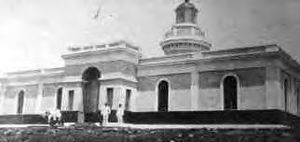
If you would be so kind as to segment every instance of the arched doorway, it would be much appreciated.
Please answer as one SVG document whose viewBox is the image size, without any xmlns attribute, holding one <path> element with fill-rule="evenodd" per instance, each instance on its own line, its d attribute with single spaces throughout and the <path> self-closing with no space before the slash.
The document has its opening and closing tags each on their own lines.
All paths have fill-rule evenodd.
<svg viewBox="0 0 300 142">
<path fill-rule="evenodd" d="M 158 111 L 162 112 L 166 112 L 168 111 L 168 107 L 169 93 L 169 85 L 167 81 L 161 81 L 158 86 Z"/>
<path fill-rule="evenodd" d="M 98 79 L 101 77 L 100 73 L 98 69 L 94 67 L 87 68 L 84 72 L 82 76 L 83 82 L 82 86 L 83 88 L 83 103 L 84 107 L 83 108 L 85 113 L 94 112 L 95 112 L 98 110 L 99 96 L 99 86 L 100 84 Z"/>
<path fill-rule="evenodd" d="M 288 92 L 289 84 L 287 79 L 285 79 L 284 82 L 284 110 L 287 111 L 288 111 Z"/>
<path fill-rule="evenodd" d="M 224 102 L 224 110 L 235 110 L 237 109 L 237 105 L 238 101 L 237 103 L 238 87 L 238 82 L 236 77 L 232 76 L 227 76 L 223 81 L 223 86 Z"/>
<path fill-rule="evenodd" d="M 23 113 L 24 101 L 24 96 L 25 92 L 23 90 L 19 92 L 18 97 L 18 106 L 17 104 L 18 108 L 17 106 L 17 112 L 18 114 L 22 114 Z"/>
<path fill-rule="evenodd" d="M 62 98 L 62 88 L 60 88 L 57 90 L 56 103 L 56 108 L 60 110 L 61 110 Z"/>
</svg>

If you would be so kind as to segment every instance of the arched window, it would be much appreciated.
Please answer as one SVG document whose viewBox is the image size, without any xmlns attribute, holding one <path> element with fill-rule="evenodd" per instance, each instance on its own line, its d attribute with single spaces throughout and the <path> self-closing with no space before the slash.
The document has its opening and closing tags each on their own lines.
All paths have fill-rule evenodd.
<svg viewBox="0 0 300 142">
<path fill-rule="evenodd" d="M 284 107 L 285 111 L 288 111 L 288 90 L 289 86 L 288 79 L 285 79 L 284 82 L 284 86 L 283 84 L 284 90 L 283 88 L 284 92 Z"/>
<path fill-rule="evenodd" d="M 163 80 L 164 81 L 160 81 L 160 83 L 158 85 L 158 111 L 164 112 L 168 111 L 168 107 L 169 95 L 169 84 L 168 82 Z"/>
<path fill-rule="evenodd" d="M 226 76 L 223 81 L 223 85 L 224 105 L 224 110 L 236 110 L 238 106 L 238 97 L 237 99 L 238 91 L 238 79 L 234 76 Z"/>
<path fill-rule="evenodd" d="M 62 98 L 62 93 L 63 89 L 61 88 L 60 87 L 57 91 L 56 102 L 56 108 L 61 110 Z"/>
<path fill-rule="evenodd" d="M 22 114 L 23 113 L 24 101 L 24 96 L 25 92 L 23 90 L 19 92 L 18 97 L 18 106 L 17 104 L 18 108 L 17 106 L 17 112 L 18 114 Z"/>
</svg>

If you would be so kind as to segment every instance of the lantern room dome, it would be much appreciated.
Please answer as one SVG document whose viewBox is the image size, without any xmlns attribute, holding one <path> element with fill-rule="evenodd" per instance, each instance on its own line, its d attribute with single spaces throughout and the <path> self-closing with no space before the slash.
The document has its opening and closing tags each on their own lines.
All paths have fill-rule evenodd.
<svg viewBox="0 0 300 142">
<path fill-rule="evenodd" d="M 207 42 L 204 40 L 205 36 L 205 32 L 197 25 L 197 17 L 198 9 L 193 5 L 195 4 L 190 3 L 189 0 L 185 0 L 184 2 L 177 7 L 175 11 L 176 13 L 176 18 L 175 23 L 171 28 L 169 31 L 167 31 L 164 38 L 160 44 L 163 50 L 166 55 L 175 54 L 185 53 L 190 52 L 197 52 L 210 50 L 211 44 Z"/>
</svg>

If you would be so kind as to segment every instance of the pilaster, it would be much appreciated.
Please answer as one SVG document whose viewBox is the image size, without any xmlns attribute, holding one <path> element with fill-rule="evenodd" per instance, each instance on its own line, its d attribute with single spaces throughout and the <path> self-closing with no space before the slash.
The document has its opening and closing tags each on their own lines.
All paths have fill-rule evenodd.
<svg viewBox="0 0 300 142">
<path fill-rule="evenodd" d="M 191 75 L 191 110 L 194 111 L 198 109 L 198 104 L 199 88 L 199 75 L 198 70 L 197 72 L 196 70 L 192 72 Z"/>
<path fill-rule="evenodd" d="M 83 112 L 83 94 L 82 89 L 83 88 L 79 87 L 74 89 L 75 93 L 74 96 L 75 94 L 74 99 L 75 97 L 74 104 L 74 110 L 81 111 L 79 112 Z"/>
<path fill-rule="evenodd" d="M 281 81 L 280 72 L 280 68 L 275 66 L 267 66 L 266 69 L 266 79 L 265 83 L 266 91 L 266 109 L 279 109 L 284 110 L 283 97 L 281 87 Z"/>
<path fill-rule="evenodd" d="M 41 82 L 38 84 L 38 92 L 36 102 L 37 103 L 35 113 L 43 113 L 39 111 L 41 111 L 41 106 L 43 95 L 44 84 Z"/>
<path fill-rule="evenodd" d="M 107 100 L 106 99 L 107 94 L 106 90 L 106 86 L 100 84 L 99 87 L 99 94 L 97 95 L 99 95 L 98 99 L 99 97 L 98 104 L 98 110 L 102 110 L 102 109 L 104 106 Z"/>
<path fill-rule="evenodd" d="M 129 103 L 130 108 L 129 106 L 130 110 L 130 111 L 134 111 L 132 112 L 137 111 L 136 106 L 136 104 L 138 92 L 136 88 L 135 88 L 133 89 L 132 90 L 132 94 L 130 100 L 130 105 Z"/>
<path fill-rule="evenodd" d="M 5 111 L 3 110 L 5 109 L 4 104 L 5 100 L 6 86 L 2 84 L 0 84 L 1 86 L 0 87 L 1 91 L 0 89 L 1 101 L 0 99 L 1 103 L 0 101 L 0 108 L 1 106 L 0 110 L 1 114 L 4 114 Z"/>
<path fill-rule="evenodd" d="M 126 88 L 122 86 L 120 86 L 120 90 L 121 88 L 120 93 L 120 94 L 117 106 L 118 108 L 118 104 L 122 104 L 123 107 L 125 107 L 126 92 Z"/>
<path fill-rule="evenodd" d="M 78 98 L 75 100 L 78 100 L 74 103 L 76 103 L 76 105 L 74 109 L 78 111 L 79 111 L 78 114 L 78 121 L 79 123 L 83 123 L 85 118 L 84 119 L 84 114 L 83 110 L 84 112 L 83 108 L 84 109 L 83 94 L 82 87 L 79 87 L 75 89 L 75 98 Z"/>
<path fill-rule="evenodd" d="M 119 103 L 123 103 L 120 101 L 122 101 L 124 89 L 122 86 L 115 86 L 114 89 L 113 100 L 113 104 L 112 109 L 116 110 L 118 107 Z"/>
<path fill-rule="evenodd" d="M 289 98 L 290 98 L 289 100 L 290 112 L 294 114 L 298 113 L 297 112 L 297 103 L 296 88 L 296 79 L 293 77 L 291 77 L 291 91 L 290 91 L 291 93 Z"/>
<path fill-rule="evenodd" d="M 62 93 L 62 99 L 61 110 L 64 111 L 68 110 L 68 89 L 67 88 L 63 88 Z"/>
</svg>

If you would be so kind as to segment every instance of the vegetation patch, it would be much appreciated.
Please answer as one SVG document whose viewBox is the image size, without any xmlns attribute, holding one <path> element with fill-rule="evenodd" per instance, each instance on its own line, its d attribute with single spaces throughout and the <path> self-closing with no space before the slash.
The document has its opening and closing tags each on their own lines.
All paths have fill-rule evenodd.
<svg viewBox="0 0 300 142">
<path fill-rule="evenodd" d="M 73 142 L 216 142 L 260 142 L 296 142 L 297 138 L 294 131 L 291 129 L 172 129 L 174 130 L 166 129 L 142 129 L 120 128 L 99 127 L 93 124 L 76 124 L 66 128 L 52 129 L 48 127 L 39 127 L 17 128 L 0 128 L 0 141 L 3 142 Z"/>
</svg>

